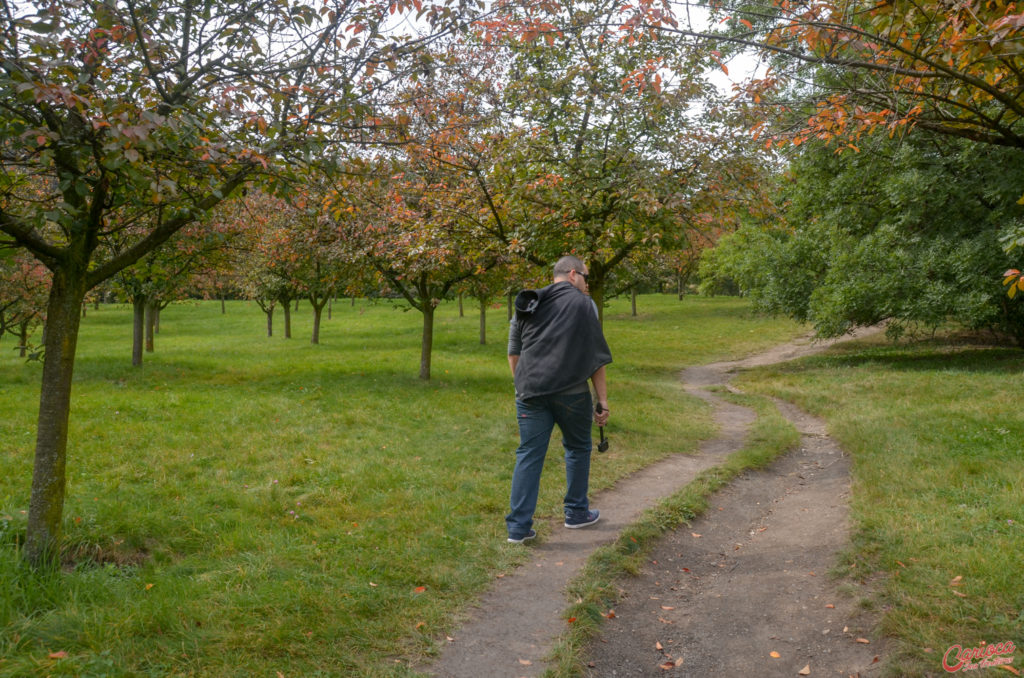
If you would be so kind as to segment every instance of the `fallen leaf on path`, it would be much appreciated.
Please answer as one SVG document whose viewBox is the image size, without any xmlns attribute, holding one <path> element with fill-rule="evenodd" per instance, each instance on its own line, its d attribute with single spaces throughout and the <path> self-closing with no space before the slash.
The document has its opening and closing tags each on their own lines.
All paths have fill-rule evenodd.
<svg viewBox="0 0 1024 678">
<path fill-rule="evenodd" d="M 662 643 L 659 642 L 661 641 L 656 641 L 656 642 L 655 646 L 656 650 L 661 651 L 664 649 Z"/>
<path fill-rule="evenodd" d="M 870 644 L 870 640 L 863 638 L 857 638 L 855 642 L 865 644 Z"/>
<path fill-rule="evenodd" d="M 612 619 L 616 617 L 616 614 L 614 610 L 610 610 L 606 613 L 602 613 L 602 616 L 609 619 Z"/>
<path fill-rule="evenodd" d="M 659 621 L 665 624 L 672 624 L 675 622 L 659 617 Z"/>
<path fill-rule="evenodd" d="M 809 664 L 802 669 L 797 673 L 800 675 L 805 676 L 810 675 L 811 671 L 810 670 Z"/>
<path fill-rule="evenodd" d="M 959 586 L 962 579 L 962 575 L 957 575 L 957 576 L 953 578 L 950 582 L 949 586 Z"/>
<path fill-rule="evenodd" d="M 518 660 L 521 665 L 528 666 L 532 665 L 532 661 L 524 659 L 518 659 Z"/>
<path fill-rule="evenodd" d="M 661 609 L 668 611 L 674 610 L 675 608 L 671 606 L 661 606 Z"/>
<path fill-rule="evenodd" d="M 703 535 L 693 532 L 695 533 L 691 533 L 692 537 L 697 538 L 703 537 L 701 536 Z"/>
<path fill-rule="evenodd" d="M 834 604 L 827 604 L 824 606 L 828 609 L 833 609 L 835 608 Z"/>
<path fill-rule="evenodd" d="M 780 654 L 776 651 L 771 651 L 769 655 L 773 658 L 780 658 Z"/>
</svg>

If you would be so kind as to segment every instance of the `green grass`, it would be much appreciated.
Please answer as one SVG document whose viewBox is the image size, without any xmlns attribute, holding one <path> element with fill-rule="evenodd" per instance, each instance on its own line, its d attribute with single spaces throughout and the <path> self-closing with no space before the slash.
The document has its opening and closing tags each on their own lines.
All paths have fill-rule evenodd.
<svg viewBox="0 0 1024 678">
<path fill-rule="evenodd" d="M 1024 638 L 1024 582 L 1021 576 L 1024 547 L 1024 471 L 1020 441 L 1024 438 L 1024 412 L 1017 398 L 1024 355 L 1020 350 L 981 347 L 938 341 L 895 346 L 870 341 L 835 348 L 828 354 L 744 374 L 735 383 L 745 390 L 776 395 L 828 420 L 830 432 L 852 456 L 854 480 L 852 510 L 855 532 L 853 547 L 844 561 L 845 575 L 884 582 L 876 604 L 883 612 L 881 632 L 888 636 L 886 672 L 894 676 L 942 675 L 941 657 L 952 644 L 966 648 L 1012 640 L 1019 648 Z"/>
<path fill-rule="evenodd" d="M 413 674 L 409 666 L 434 652 L 460 611 L 497 575 L 523 559 L 525 551 L 505 545 L 503 520 L 517 437 L 505 350 L 505 310 L 491 311 L 487 345 L 480 346 L 475 310 L 460 318 L 453 303 L 438 309 L 432 382 L 418 380 L 420 315 L 361 301 L 337 303 L 316 347 L 308 342 L 312 319 L 306 304 L 294 318 L 293 339 L 267 338 L 262 314 L 255 305 L 236 302 L 221 316 L 218 303 L 182 303 L 164 310 L 156 350 L 139 370 L 130 367 L 130 308 L 108 305 L 84 318 L 76 369 L 69 449 L 65 534 L 74 563 L 60 573 L 33 573 L 20 566 L 15 546 L 24 530 L 30 480 L 40 365 L 18 359 L 8 338 L 0 343 L 0 631 L 0 676 L 50 675 L 101 676 L 397 676 Z M 713 432 L 706 405 L 682 392 L 675 372 L 687 365 L 743 355 L 790 338 L 801 330 L 789 322 L 753 318 L 738 300 L 642 296 L 639 317 L 629 316 L 627 301 L 613 301 L 606 311 L 606 330 L 616 361 L 609 369 L 613 448 L 593 466 L 593 491 L 674 452 L 689 452 Z M 560 515 L 559 456 L 552 453 L 539 504 L 540 518 Z"/>
</svg>

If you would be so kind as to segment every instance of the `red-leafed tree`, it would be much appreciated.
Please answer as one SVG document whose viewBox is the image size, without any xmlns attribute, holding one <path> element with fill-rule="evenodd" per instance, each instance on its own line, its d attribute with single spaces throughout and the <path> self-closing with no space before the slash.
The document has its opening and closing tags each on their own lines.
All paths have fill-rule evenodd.
<svg viewBox="0 0 1024 678">
<path fill-rule="evenodd" d="M 496 265 L 500 258 L 493 239 L 480 225 L 480 196 L 466 174 L 433 164 L 429 157 L 421 157 L 395 174 L 386 177 L 384 171 L 355 183 L 348 182 L 343 193 L 339 191 L 331 202 L 332 213 L 337 223 L 337 246 L 345 251 L 347 257 L 372 267 L 385 290 L 398 294 L 423 316 L 419 377 L 426 380 L 430 379 L 435 308 L 459 284 Z M 384 161 L 377 169 L 382 170 L 394 167 L 390 161 Z"/>
<path fill-rule="evenodd" d="M 15 336 L 18 342 L 17 349 L 21 357 L 26 357 L 30 350 L 29 340 L 32 330 L 45 320 L 46 294 L 49 283 L 49 273 L 41 264 L 23 252 L 16 255 L 0 258 L 0 338 L 6 333 Z M 33 355 L 41 356 L 40 352 L 33 351 Z"/>
</svg>

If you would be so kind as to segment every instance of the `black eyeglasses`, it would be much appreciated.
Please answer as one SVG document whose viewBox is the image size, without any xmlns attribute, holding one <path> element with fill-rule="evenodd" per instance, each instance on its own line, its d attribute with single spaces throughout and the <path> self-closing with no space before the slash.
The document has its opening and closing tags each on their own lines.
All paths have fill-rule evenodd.
<svg viewBox="0 0 1024 678">
<path fill-rule="evenodd" d="M 574 270 L 575 273 L 583 278 L 585 282 L 588 282 L 588 278 L 589 274 L 587 273 L 582 273 Z"/>
</svg>

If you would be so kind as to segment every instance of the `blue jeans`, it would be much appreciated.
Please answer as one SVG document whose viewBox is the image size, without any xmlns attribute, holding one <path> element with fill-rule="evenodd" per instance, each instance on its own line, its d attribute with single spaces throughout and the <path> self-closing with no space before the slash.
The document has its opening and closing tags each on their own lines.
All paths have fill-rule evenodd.
<svg viewBox="0 0 1024 678">
<path fill-rule="evenodd" d="M 541 396 L 524 401 L 516 400 L 516 409 L 521 441 L 517 450 L 510 495 L 510 511 L 506 518 L 509 535 L 515 537 L 526 535 L 531 529 L 538 498 L 540 479 L 553 428 L 556 423 L 562 433 L 562 443 L 565 450 L 566 478 L 565 511 L 587 510 L 589 506 L 588 497 L 589 471 L 592 446 L 591 429 L 593 418 L 593 406 L 590 391 L 576 394 Z"/>
</svg>

